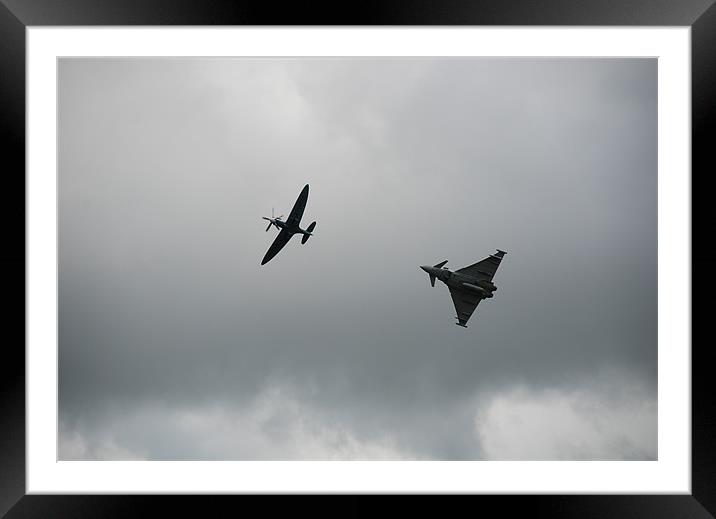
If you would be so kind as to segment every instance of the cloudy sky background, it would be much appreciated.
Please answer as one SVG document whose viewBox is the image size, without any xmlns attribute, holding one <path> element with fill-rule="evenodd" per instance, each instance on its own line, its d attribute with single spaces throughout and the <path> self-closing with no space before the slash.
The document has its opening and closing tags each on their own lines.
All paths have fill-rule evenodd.
<svg viewBox="0 0 716 519">
<path fill-rule="evenodd" d="M 168 59 L 112 60 L 62 59 L 59 68 L 59 456 L 66 459 L 657 459 L 657 60 L 383 59 Z M 419 266 L 445 260 L 455 270 L 485 257 L 497 248 L 509 251 L 495 277 L 496 297 L 479 305 L 466 330 L 454 325 L 452 301 L 444 284 L 433 288 Z M 261 216 L 288 212 L 304 184 L 311 186 L 303 224 L 317 220 L 316 234 L 304 247 L 296 237 L 265 267 L 259 264 L 277 231 L 266 232 Z"/>
</svg>

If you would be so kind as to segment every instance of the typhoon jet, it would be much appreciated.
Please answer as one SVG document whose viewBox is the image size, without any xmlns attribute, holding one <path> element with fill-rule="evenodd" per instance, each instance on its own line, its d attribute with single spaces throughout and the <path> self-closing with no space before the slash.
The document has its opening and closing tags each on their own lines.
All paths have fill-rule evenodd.
<svg viewBox="0 0 716 519">
<path fill-rule="evenodd" d="M 272 259 L 288 242 L 294 234 L 302 234 L 301 244 L 305 244 L 311 236 L 316 225 L 315 221 L 310 224 L 305 230 L 300 228 L 299 224 L 304 212 L 307 201 L 309 189 L 308 183 L 301 192 L 286 220 L 282 220 L 283 215 L 274 218 L 272 209 L 272 217 L 261 217 L 265 220 L 270 221 L 265 231 L 268 232 L 273 225 L 280 231 L 278 235 L 267 251 L 261 263 L 262 266 Z"/>
<path fill-rule="evenodd" d="M 455 271 L 444 268 L 447 260 L 441 262 L 433 266 L 420 266 L 429 275 L 431 284 L 434 288 L 436 278 L 446 284 L 450 292 L 456 311 L 456 324 L 466 328 L 468 321 L 481 300 L 493 297 L 496 288 L 492 280 L 506 252 L 498 249 L 496 253 L 478 262 Z"/>
</svg>

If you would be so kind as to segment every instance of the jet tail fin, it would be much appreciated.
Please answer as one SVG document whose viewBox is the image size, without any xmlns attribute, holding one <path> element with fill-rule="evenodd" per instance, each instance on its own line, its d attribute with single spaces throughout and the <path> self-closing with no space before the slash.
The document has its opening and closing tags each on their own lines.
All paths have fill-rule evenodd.
<svg viewBox="0 0 716 519">
<path fill-rule="evenodd" d="M 431 285 L 433 288 L 435 285 L 435 281 L 436 277 L 434 274 L 430 273 L 429 274 Z M 445 260 L 433 266 L 435 268 L 441 268 L 446 264 L 448 260 Z"/>
<path fill-rule="evenodd" d="M 302 244 L 305 244 L 308 240 L 311 235 L 310 233 L 314 230 L 315 226 L 316 226 L 316 222 L 315 221 L 310 224 L 306 230 L 307 233 L 309 233 L 309 234 L 304 234 L 301 241 Z"/>
</svg>

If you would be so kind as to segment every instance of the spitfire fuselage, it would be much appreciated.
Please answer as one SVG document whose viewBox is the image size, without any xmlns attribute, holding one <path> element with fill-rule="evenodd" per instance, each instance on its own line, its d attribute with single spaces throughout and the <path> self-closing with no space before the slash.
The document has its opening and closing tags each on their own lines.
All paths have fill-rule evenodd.
<svg viewBox="0 0 716 519">
<path fill-rule="evenodd" d="M 277 218 L 273 219 L 266 218 L 274 225 L 278 228 L 284 230 L 291 235 L 297 234 L 299 233 L 305 235 L 311 235 L 311 233 L 305 230 L 301 229 L 298 225 L 294 226 L 290 226 L 288 223 L 281 220 Z"/>
</svg>

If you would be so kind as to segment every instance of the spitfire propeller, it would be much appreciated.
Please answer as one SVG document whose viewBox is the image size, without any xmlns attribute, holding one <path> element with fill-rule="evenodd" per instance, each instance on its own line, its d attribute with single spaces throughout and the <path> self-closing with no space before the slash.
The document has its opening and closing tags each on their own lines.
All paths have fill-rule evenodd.
<svg viewBox="0 0 716 519">
<path fill-rule="evenodd" d="M 272 217 L 270 218 L 266 217 L 262 217 L 262 219 L 270 221 L 266 229 L 267 233 L 273 224 L 274 225 L 278 228 L 280 227 L 276 224 L 277 219 L 278 221 L 282 219 L 284 215 L 283 214 L 277 217 L 274 216 L 274 210 L 272 207 Z"/>
</svg>

